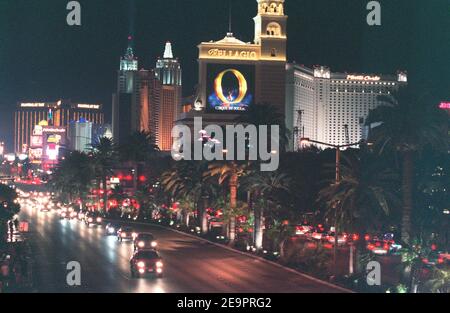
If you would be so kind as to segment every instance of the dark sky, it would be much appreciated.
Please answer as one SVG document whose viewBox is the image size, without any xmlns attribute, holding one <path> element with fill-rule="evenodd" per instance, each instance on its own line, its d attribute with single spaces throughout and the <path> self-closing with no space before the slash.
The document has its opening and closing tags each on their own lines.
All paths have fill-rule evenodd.
<svg viewBox="0 0 450 313">
<path fill-rule="evenodd" d="M 135 14 L 130 14 L 130 0 L 80 0 L 82 7 L 82 27 L 69 27 L 66 23 L 66 5 L 69 0 L 0 0 L 0 140 L 5 139 L 11 146 L 12 138 L 12 113 L 18 101 L 49 101 L 61 98 L 84 102 L 102 102 L 109 112 L 120 56 L 124 53 L 130 28 L 130 21 L 134 21 L 136 51 L 142 68 L 153 67 L 157 57 L 162 54 L 165 41 L 171 40 L 175 55 L 181 59 L 184 75 L 184 95 L 190 94 L 197 79 L 197 44 L 202 41 L 217 40 L 224 37 L 228 27 L 228 0 L 135 0 Z M 307 65 L 321 64 L 330 66 L 334 71 L 382 73 L 394 73 L 399 69 L 408 70 L 413 90 L 431 90 L 437 99 L 450 99 L 450 0 L 382 0 L 382 27 L 369 27 L 366 23 L 366 5 L 370 0 L 286 0 L 286 12 L 289 16 L 288 33 L 288 60 Z M 233 30 L 236 36 L 245 41 L 252 41 L 254 26 L 252 18 L 256 15 L 256 0 L 230 0 L 233 4 Z"/>
</svg>

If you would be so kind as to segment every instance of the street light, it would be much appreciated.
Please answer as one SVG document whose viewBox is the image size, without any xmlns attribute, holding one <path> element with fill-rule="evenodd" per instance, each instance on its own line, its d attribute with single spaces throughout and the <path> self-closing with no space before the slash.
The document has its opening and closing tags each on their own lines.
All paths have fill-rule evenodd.
<svg viewBox="0 0 450 313">
<path fill-rule="evenodd" d="M 336 170 L 335 183 L 339 184 L 341 180 L 341 166 L 340 162 L 341 158 L 341 148 L 347 148 L 360 145 L 362 141 L 355 143 L 341 145 L 337 145 L 310 139 L 311 138 L 301 138 L 301 144 L 314 143 L 329 147 L 336 149 L 336 167 L 335 165 Z M 335 279 L 337 276 L 337 254 L 338 240 L 337 209 L 335 215 L 335 227 L 334 250 L 334 263 Z M 350 272 L 353 272 L 353 264 L 350 264 Z M 353 263 L 352 260 L 350 263 Z"/>
</svg>

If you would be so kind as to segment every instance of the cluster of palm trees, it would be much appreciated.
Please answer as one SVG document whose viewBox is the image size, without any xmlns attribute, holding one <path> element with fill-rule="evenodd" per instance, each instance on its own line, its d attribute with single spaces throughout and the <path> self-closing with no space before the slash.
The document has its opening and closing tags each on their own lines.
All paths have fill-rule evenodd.
<svg viewBox="0 0 450 313">
<path fill-rule="evenodd" d="M 51 184 L 53 188 L 64 202 L 72 203 L 80 199 L 85 199 L 93 187 L 102 190 L 102 206 L 104 211 L 107 212 L 108 194 L 106 191 L 107 187 L 107 180 L 114 174 L 114 170 L 120 167 L 126 166 L 132 169 L 133 177 L 133 184 L 136 189 L 138 178 L 138 169 L 139 165 L 148 163 L 159 150 L 155 143 L 154 138 L 147 132 L 135 132 L 122 144 L 116 145 L 111 138 L 105 137 L 100 138 L 85 152 L 73 151 L 64 156 L 52 176 Z"/>
</svg>

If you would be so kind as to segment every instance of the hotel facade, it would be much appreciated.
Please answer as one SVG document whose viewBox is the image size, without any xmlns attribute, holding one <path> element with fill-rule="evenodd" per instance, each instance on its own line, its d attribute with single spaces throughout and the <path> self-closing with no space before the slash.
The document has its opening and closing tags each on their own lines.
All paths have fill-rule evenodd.
<svg viewBox="0 0 450 313">
<path fill-rule="evenodd" d="M 14 148 L 16 154 L 27 154 L 31 144 L 31 140 L 36 126 L 43 122 L 50 126 L 66 128 L 69 133 L 69 125 L 71 121 L 77 121 L 83 118 L 95 124 L 100 125 L 104 123 L 104 115 L 101 104 L 95 104 L 73 103 L 69 101 L 60 100 L 55 102 L 29 102 L 19 103 L 14 114 Z"/>
<path fill-rule="evenodd" d="M 286 93 L 287 125 L 292 135 L 290 148 L 296 151 L 301 147 L 300 138 L 306 138 L 335 145 L 341 145 L 359 142 L 367 138 L 369 129 L 365 125 L 369 112 L 382 104 L 378 96 L 388 96 L 402 86 L 407 85 L 407 73 L 399 72 L 394 75 L 355 74 L 343 73 L 333 73 L 330 68 L 322 66 L 311 68 L 295 64 L 287 64 Z"/>
<path fill-rule="evenodd" d="M 194 117 L 202 117 L 204 125 L 213 124 L 222 125 L 233 124 L 237 117 L 250 107 L 266 103 L 276 106 L 284 116 L 288 113 L 285 108 L 286 101 L 285 96 L 286 70 L 287 18 L 284 11 L 284 0 L 257 0 L 257 14 L 254 18 L 254 37 L 252 42 L 246 42 L 234 37 L 231 28 L 223 39 L 216 41 L 203 42 L 198 45 L 199 53 L 198 61 L 199 65 L 199 78 L 196 93 L 192 99 L 193 104 L 186 106 L 192 108 L 182 113 L 177 124 L 190 126 L 192 129 Z"/>
</svg>

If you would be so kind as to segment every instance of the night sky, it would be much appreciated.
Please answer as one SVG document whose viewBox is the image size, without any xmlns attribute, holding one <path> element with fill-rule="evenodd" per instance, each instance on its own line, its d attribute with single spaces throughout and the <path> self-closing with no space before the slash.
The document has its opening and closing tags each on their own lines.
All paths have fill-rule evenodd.
<svg viewBox="0 0 450 313">
<path fill-rule="evenodd" d="M 112 93 L 114 89 L 119 60 L 127 45 L 127 38 L 131 31 L 135 33 L 135 51 L 140 61 L 139 67 L 149 68 L 154 66 L 157 57 L 163 54 L 164 43 L 168 40 L 172 42 L 175 56 L 181 59 L 184 75 L 184 95 L 189 95 L 197 81 L 197 46 L 201 41 L 218 40 L 224 37 L 228 27 L 228 0 L 135 0 L 135 15 L 130 8 L 131 0 L 80 0 L 82 7 L 82 27 L 69 27 L 66 23 L 66 5 L 69 0 L 0 0 L 0 140 L 5 139 L 11 148 L 12 142 L 12 118 L 15 105 L 20 101 L 53 101 L 61 98 L 90 103 L 103 103 L 109 120 Z M 370 0 L 286 0 L 286 12 L 289 16 L 288 33 L 288 60 L 310 66 L 315 64 L 328 65 L 335 71 L 382 73 L 394 73 L 399 69 L 408 70 L 410 83 L 416 92 L 431 92 L 435 99 L 450 100 L 450 0 L 382 0 L 382 27 L 369 27 L 366 23 L 366 5 Z M 256 14 L 256 0 L 230 0 L 233 4 L 232 27 L 236 37 L 244 41 L 252 41 L 254 29 L 253 18 Z"/>
</svg>

